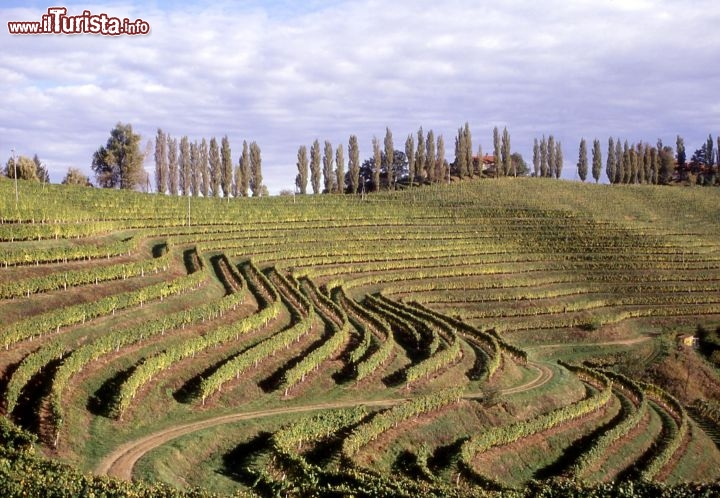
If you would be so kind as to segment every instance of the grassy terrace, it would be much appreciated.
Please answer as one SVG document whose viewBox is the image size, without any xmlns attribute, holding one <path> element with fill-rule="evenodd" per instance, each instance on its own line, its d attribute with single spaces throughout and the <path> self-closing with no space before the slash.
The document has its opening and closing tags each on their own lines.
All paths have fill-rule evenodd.
<svg viewBox="0 0 720 498">
<path fill-rule="evenodd" d="M 11 182 L 0 179 L 0 380 L 2 418 L 37 437 L 34 457 L 13 448 L 13 430 L 2 430 L 5 489 L 60 473 L 69 491 L 91 480 L 98 489 L 133 489 L 147 495 L 193 493 L 299 495 L 314 487 L 338 494 L 472 496 L 488 491 L 522 495 L 552 477 L 573 478 L 595 487 L 614 477 L 623 480 L 651 477 L 647 497 L 661 486 L 695 482 L 716 483 L 720 477 L 720 451 L 709 435 L 684 412 L 696 399 L 719 399 L 719 373 L 692 350 L 678 349 L 677 336 L 720 324 L 720 195 L 716 189 L 582 184 L 540 179 L 483 180 L 358 197 L 331 195 L 220 200 L 196 198 L 188 199 L 128 192 L 22 184 L 17 207 Z M 143 480 L 133 486 L 91 475 Z M 626 374 L 627 386 L 601 371 Z M 76 470 L 56 467 L 53 462 L 69 462 Z"/>
</svg>

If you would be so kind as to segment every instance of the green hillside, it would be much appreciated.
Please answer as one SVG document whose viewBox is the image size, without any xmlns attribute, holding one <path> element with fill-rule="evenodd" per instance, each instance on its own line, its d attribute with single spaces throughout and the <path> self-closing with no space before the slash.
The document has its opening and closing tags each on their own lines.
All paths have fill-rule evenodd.
<svg viewBox="0 0 720 498">
<path fill-rule="evenodd" d="M 0 179 L 0 328 L 1 494 L 11 496 L 47 488 L 50 497 L 95 493 L 109 496 L 244 495 L 277 496 L 483 496 L 488 494 L 562 496 L 693 496 L 720 492 L 720 454 L 717 423 L 692 406 L 720 398 L 720 376 L 708 356 L 682 344 L 681 337 L 720 327 L 720 194 L 714 189 L 621 185 L 596 185 L 527 178 L 507 178 L 431 186 L 355 197 L 337 195 L 228 199 L 187 198 L 21 182 L 17 204 L 12 182 Z"/>
</svg>

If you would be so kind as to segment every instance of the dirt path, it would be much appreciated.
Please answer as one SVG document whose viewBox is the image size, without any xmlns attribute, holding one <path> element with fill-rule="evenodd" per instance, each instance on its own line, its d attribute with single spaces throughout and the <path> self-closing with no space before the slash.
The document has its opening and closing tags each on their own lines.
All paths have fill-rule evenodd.
<svg viewBox="0 0 720 498">
<path fill-rule="evenodd" d="M 198 431 L 224 424 L 248 420 L 265 418 L 283 414 L 302 413 L 324 410 L 347 408 L 363 405 L 371 407 L 390 407 L 408 399 L 406 398 L 367 401 L 352 400 L 341 402 L 315 404 L 291 407 L 286 407 L 225 415 L 171 427 L 123 444 L 103 459 L 95 469 L 95 473 L 101 475 L 108 475 L 131 481 L 133 469 L 137 461 L 150 451 L 176 438 Z M 531 362 L 527 365 L 538 372 L 537 376 L 524 384 L 511 388 L 502 390 L 502 394 L 514 394 L 539 387 L 548 382 L 553 376 L 552 370 L 546 366 L 535 362 Z M 469 393 L 463 396 L 467 399 L 476 399 L 482 397 L 484 393 Z"/>
<path fill-rule="evenodd" d="M 530 346 L 523 347 L 524 349 L 529 351 L 533 350 L 542 349 L 575 347 L 600 347 L 618 345 L 632 345 L 648 341 L 653 338 L 647 336 L 643 336 L 635 338 L 615 340 L 611 341 L 591 343 L 577 342 L 571 342 L 559 344 L 550 344 Z"/>
</svg>

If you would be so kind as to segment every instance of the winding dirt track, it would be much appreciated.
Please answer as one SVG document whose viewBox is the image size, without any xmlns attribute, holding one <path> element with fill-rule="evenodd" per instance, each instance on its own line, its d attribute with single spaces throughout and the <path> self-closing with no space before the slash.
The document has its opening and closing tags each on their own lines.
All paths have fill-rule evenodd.
<svg viewBox="0 0 720 498">
<path fill-rule="evenodd" d="M 101 475 L 109 475 L 131 481 L 133 469 L 137 461 L 150 451 L 176 438 L 198 431 L 224 424 L 248 420 L 265 418 L 283 414 L 302 413 L 333 409 L 348 408 L 361 405 L 375 407 L 390 407 L 408 399 L 406 398 L 369 401 L 363 401 L 353 400 L 341 402 L 315 404 L 292 407 L 282 407 L 273 409 L 231 414 L 216 417 L 205 420 L 184 424 L 164 429 L 139 439 L 127 442 L 105 457 L 97 467 L 95 473 Z M 537 388 L 548 382 L 553 376 L 552 370 L 546 366 L 539 363 L 529 362 L 528 366 L 538 372 L 537 376 L 526 383 L 512 388 L 502 390 L 502 394 L 514 394 Z M 465 395 L 465 399 L 476 399 L 482 397 L 484 393 L 471 393 Z"/>
</svg>

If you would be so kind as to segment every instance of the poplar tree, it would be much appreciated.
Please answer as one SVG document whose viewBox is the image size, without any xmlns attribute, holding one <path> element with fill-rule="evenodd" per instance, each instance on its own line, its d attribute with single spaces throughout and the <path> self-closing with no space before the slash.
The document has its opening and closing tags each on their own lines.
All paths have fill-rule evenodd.
<svg viewBox="0 0 720 498">
<path fill-rule="evenodd" d="M 552 178 L 555 174 L 556 170 L 556 161 L 555 140 L 553 135 L 548 136 L 548 169 L 547 176 Z"/>
<path fill-rule="evenodd" d="M 201 191 L 204 197 L 208 197 L 210 189 L 210 176 L 208 160 L 208 147 L 207 142 L 205 138 L 203 138 L 200 143 L 199 156 L 199 166 L 201 173 Z"/>
<path fill-rule="evenodd" d="M 249 185 L 252 191 L 252 196 L 257 197 L 261 196 L 263 192 L 263 187 L 262 180 L 263 180 L 261 164 L 261 150 L 257 143 L 254 140 L 250 145 L 249 156 L 250 154 L 250 178 Z M 243 147 L 245 150 L 245 142 Z"/>
<path fill-rule="evenodd" d="M 495 174 L 496 178 L 498 177 L 501 169 L 502 169 L 501 158 L 501 148 L 499 131 L 496 125 L 493 130 L 494 164 L 495 170 Z"/>
<path fill-rule="evenodd" d="M 155 172 L 156 192 L 164 194 L 167 189 L 168 172 L 167 151 L 167 137 L 160 128 L 158 128 L 155 143 Z"/>
<path fill-rule="evenodd" d="M 624 170 L 625 166 L 622 145 L 620 140 L 618 136 L 615 143 L 615 161 L 616 165 L 615 176 L 615 183 L 623 183 L 624 175 Z"/>
<path fill-rule="evenodd" d="M 179 186 L 183 196 L 189 195 L 190 191 L 190 180 L 191 176 L 190 157 L 190 150 L 188 136 L 182 136 L 180 143 L 180 157 L 179 155 L 180 169 Z"/>
<path fill-rule="evenodd" d="M 333 159 L 333 148 L 330 142 L 326 140 L 324 143 L 324 151 L 322 160 L 323 166 L 324 189 L 324 193 L 332 193 L 334 182 Z"/>
<path fill-rule="evenodd" d="M 715 163 L 714 158 L 715 154 L 713 148 L 714 150 L 714 143 L 711 133 L 708 137 L 706 144 L 706 162 L 707 162 L 706 166 L 710 167 Z M 719 151 L 720 153 L 720 148 Z"/>
<path fill-rule="evenodd" d="M 360 179 L 359 175 L 360 171 L 360 165 L 358 141 L 356 135 L 351 135 L 349 138 L 348 150 L 349 154 L 349 162 L 348 166 L 349 170 L 349 176 L 350 190 L 352 194 L 356 194 L 358 192 Z"/>
<path fill-rule="evenodd" d="M 372 175 L 373 189 L 376 191 L 380 190 L 380 171 L 382 164 L 382 155 L 379 140 L 374 136 L 372 140 L 373 156 L 373 168 Z"/>
<path fill-rule="evenodd" d="M 596 183 L 598 183 L 601 175 L 602 164 L 601 145 L 599 139 L 594 139 L 593 143 L 592 160 L 592 175 Z"/>
<path fill-rule="evenodd" d="M 320 165 L 321 161 L 321 155 L 319 141 L 316 139 L 311 146 L 310 159 L 311 183 L 314 195 L 320 193 L 321 173 Z"/>
<path fill-rule="evenodd" d="M 434 175 L 435 171 L 435 166 L 436 160 L 435 139 L 433 130 L 432 129 L 428 131 L 426 141 L 425 168 L 425 175 L 430 183 L 437 181 Z"/>
<path fill-rule="evenodd" d="M 660 168 L 658 151 L 654 146 L 650 151 L 651 158 L 652 178 L 652 183 L 656 185 L 659 183 L 659 168 Z"/>
<path fill-rule="evenodd" d="M 621 160 L 622 168 L 622 177 L 620 182 L 625 184 L 629 183 L 631 172 L 631 162 L 629 152 L 629 148 L 627 140 L 625 140 L 623 149 L 622 150 L 622 162 Z"/>
<path fill-rule="evenodd" d="M 237 164 L 233 169 L 233 174 L 232 193 L 234 198 L 237 198 L 241 196 L 241 188 L 243 179 L 242 176 L 242 159 L 240 158 Z"/>
<path fill-rule="evenodd" d="M 409 183 L 412 188 L 414 180 L 415 172 L 415 146 L 413 134 L 409 134 L 405 142 L 405 152 L 408 163 L 409 171 Z"/>
<path fill-rule="evenodd" d="M 467 144 L 464 137 L 464 131 L 463 127 L 458 128 L 458 133 L 455 139 L 455 164 L 458 176 L 461 178 L 468 174 L 467 159 L 467 153 L 466 148 Z"/>
<path fill-rule="evenodd" d="M 345 168 L 344 151 L 343 144 L 339 144 L 336 150 L 335 160 L 336 164 L 336 191 L 339 193 L 344 193 L 345 189 Z"/>
<path fill-rule="evenodd" d="M 217 197 L 221 197 L 220 184 L 221 170 L 220 157 L 220 153 L 217 141 L 213 136 L 210 141 L 209 154 L 210 175 L 211 183 L 211 195 Z"/>
<path fill-rule="evenodd" d="M 466 121 L 464 131 L 464 138 L 466 143 L 465 147 L 467 170 L 468 176 L 472 178 L 474 169 L 472 147 L 472 139 L 470 127 L 468 122 Z"/>
<path fill-rule="evenodd" d="M 392 133 L 388 127 L 386 127 L 386 133 L 384 139 L 385 163 L 388 184 L 388 188 L 395 188 L 397 179 L 396 177 L 397 173 L 395 170 L 394 157 L 394 145 Z"/>
<path fill-rule="evenodd" d="M 172 195 L 178 195 L 178 160 L 177 139 L 173 138 L 169 135 L 167 137 L 168 163 L 168 183 L 169 193 Z"/>
<path fill-rule="evenodd" d="M 674 160 L 672 147 L 664 146 L 659 154 L 659 178 L 658 183 L 664 185 L 669 183 L 672 177 L 672 173 L 674 169 Z"/>
<path fill-rule="evenodd" d="M 649 144 L 645 142 L 644 147 L 644 156 L 645 180 L 646 183 L 650 184 L 654 183 L 653 176 L 652 159 L 651 152 L 651 148 Z"/>
<path fill-rule="evenodd" d="M 606 167 L 606 174 L 610 183 L 615 183 L 616 175 L 616 170 L 617 166 L 616 162 L 615 149 L 614 141 L 612 137 L 609 137 L 608 142 L 608 151 Z"/>
<path fill-rule="evenodd" d="M 247 197 L 250 195 L 250 187 L 252 174 L 251 167 L 252 169 L 251 162 L 252 162 L 251 153 L 248 149 L 248 145 L 246 140 L 244 139 L 240 162 L 240 170 L 241 184 L 239 188 L 240 195 Z M 256 143 L 258 158 L 259 159 L 260 150 Z M 255 192 L 253 190 L 253 196 L 255 196 Z"/>
<path fill-rule="evenodd" d="M 436 169 L 435 176 L 438 183 L 443 182 L 447 175 L 445 169 L 445 147 L 443 135 L 439 135 L 437 139 L 437 152 Z"/>
<path fill-rule="evenodd" d="M 577 166 L 578 170 L 578 174 L 582 182 L 586 181 L 588 170 L 588 165 L 587 148 L 586 141 L 583 137 L 580 143 L 579 150 L 579 154 Z"/>
<path fill-rule="evenodd" d="M 506 177 L 510 174 L 512 166 L 511 150 L 509 133 L 506 127 L 504 127 L 501 142 L 501 156 L 502 158 L 503 172 Z"/>
<path fill-rule="evenodd" d="M 199 167 L 199 149 L 197 141 L 190 144 L 190 160 L 191 182 L 191 196 L 198 196 L 200 189 L 201 175 Z"/>
<path fill-rule="evenodd" d="M 558 180 L 561 176 L 563 165 L 563 156 L 561 142 L 558 141 L 555 148 L 555 176 Z"/>
<path fill-rule="evenodd" d="M 540 175 L 540 147 L 537 138 L 534 138 L 533 151 L 533 160 L 534 176 L 537 177 Z"/>
<path fill-rule="evenodd" d="M 477 154 L 478 160 L 478 176 L 482 177 L 483 173 L 484 164 L 483 159 L 483 154 L 482 145 L 478 143 L 478 150 Z"/>
<path fill-rule="evenodd" d="M 417 133 L 417 147 L 415 157 L 415 176 L 421 183 L 425 176 L 424 172 L 425 164 L 425 155 L 426 151 L 425 142 L 425 137 L 424 132 L 422 127 L 420 127 Z"/>
<path fill-rule="evenodd" d="M 540 146 L 540 169 L 541 177 L 545 177 L 548 176 L 548 146 L 547 141 L 544 135 L 543 135 Z"/>
<path fill-rule="evenodd" d="M 297 165 L 298 173 L 296 177 L 296 185 L 300 194 L 307 194 L 308 174 L 308 164 L 307 147 L 303 145 L 299 147 L 297 155 Z"/>
<path fill-rule="evenodd" d="M 686 165 L 686 153 L 683 139 L 680 135 L 676 135 L 676 141 L 677 163 L 679 168 L 684 168 Z"/>
<path fill-rule="evenodd" d="M 227 134 L 222 138 L 221 145 L 221 156 L 222 178 L 221 176 L 222 187 L 225 197 L 229 197 L 231 193 L 232 179 L 232 168 L 231 151 Z"/>
</svg>

